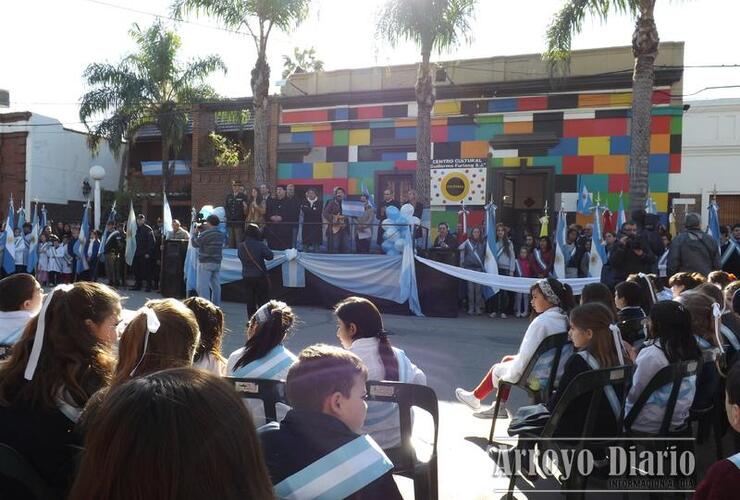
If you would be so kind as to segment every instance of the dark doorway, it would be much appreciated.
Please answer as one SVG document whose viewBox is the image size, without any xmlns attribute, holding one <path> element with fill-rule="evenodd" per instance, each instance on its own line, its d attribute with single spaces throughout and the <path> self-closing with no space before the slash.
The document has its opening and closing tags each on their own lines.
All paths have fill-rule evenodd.
<svg viewBox="0 0 740 500">
<path fill-rule="evenodd" d="M 375 184 L 375 201 L 379 202 L 384 199 L 383 194 L 384 190 L 390 190 L 393 194 L 393 199 L 402 204 L 407 201 L 407 192 L 415 187 L 413 173 L 405 173 L 389 172 L 387 173 L 376 173 Z"/>
<path fill-rule="evenodd" d="M 553 180 L 554 176 L 552 168 L 527 168 L 525 169 L 497 169 L 494 174 L 492 191 L 497 208 L 497 221 L 512 228 L 512 235 L 515 242 L 522 242 L 525 231 L 535 235 L 539 234 L 540 224 L 539 220 L 543 215 L 546 202 L 551 216 L 554 203 Z"/>
</svg>

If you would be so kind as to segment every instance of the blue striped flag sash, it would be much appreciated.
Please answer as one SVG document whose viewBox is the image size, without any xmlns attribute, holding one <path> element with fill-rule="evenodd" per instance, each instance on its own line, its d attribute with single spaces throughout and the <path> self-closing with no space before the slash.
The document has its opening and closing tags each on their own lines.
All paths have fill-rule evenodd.
<svg viewBox="0 0 740 500">
<path fill-rule="evenodd" d="M 728 460 L 734 464 L 739 470 L 740 468 L 740 453 L 738 453 L 730 457 L 728 457 Z"/>
<path fill-rule="evenodd" d="M 606 397 L 611 407 L 615 417 L 618 421 L 621 414 L 621 406 L 620 401 L 613 386 L 608 385 L 603 388 Z M 586 361 L 593 370 L 599 370 L 600 366 L 598 362 L 592 354 L 587 351 L 580 351 L 578 354 Z"/>
<path fill-rule="evenodd" d="M 251 378 L 272 379 L 291 366 L 295 361 L 296 357 L 282 345 L 278 345 L 262 358 L 254 361 L 234 371 L 233 376 L 243 378 Z"/>
<path fill-rule="evenodd" d="M 382 476 L 392 469 L 393 465 L 374 440 L 365 434 L 342 446 L 282 481 L 274 487 L 275 496 L 280 499 L 298 500 L 309 499 L 318 499 L 329 500 L 348 497 Z"/>
</svg>

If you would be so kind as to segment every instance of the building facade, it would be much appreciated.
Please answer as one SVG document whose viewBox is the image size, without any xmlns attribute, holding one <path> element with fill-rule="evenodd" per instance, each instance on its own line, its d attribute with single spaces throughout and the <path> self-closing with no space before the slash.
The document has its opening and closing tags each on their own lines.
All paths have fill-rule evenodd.
<svg viewBox="0 0 740 500">
<path fill-rule="evenodd" d="M 628 161 L 630 149 L 630 112 L 633 58 L 629 46 L 573 52 L 569 76 L 553 80 L 539 54 L 440 63 L 437 75 L 437 98 L 432 117 L 432 168 L 446 169 L 432 173 L 431 227 L 444 220 L 453 226 L 459 222 L 460 201 L 467 201 L 468 227 L 483 223 L 483 204 L 492 198 L 498 206 L 499 220 L 519 229 L 537 230 L 546 205 L 551 212 L 562 204 L 568 212 L 575 212 L 577 197 L 583 186 L 616 212 L 620 192 L 629 207 Z M 278 183 L 317 188 L 327 200 L 337 185 L 354 197 L 367 190 L 379 201 L 384 190 L 392 190 L 397 201 L 405 201 L 406 191 L 414 185 L 417 106 L 414 95 L 416 65 L 292 75 L 280 99 L 276 176 Z M 669 206 L 671 179 L 681 173 L 683 104 L 682 97 L 683 43 L 663 43 L 656 66 L 649 173 L 650 193 L 664 219 Z M 456 169 L 468 176 L 467 196 L 456 203 L 442 203 L 434 184 L 441 183 L 449 169 Z M 570 215 L 570 219 L 587 222 L 590 217 Z"/>
</svg>

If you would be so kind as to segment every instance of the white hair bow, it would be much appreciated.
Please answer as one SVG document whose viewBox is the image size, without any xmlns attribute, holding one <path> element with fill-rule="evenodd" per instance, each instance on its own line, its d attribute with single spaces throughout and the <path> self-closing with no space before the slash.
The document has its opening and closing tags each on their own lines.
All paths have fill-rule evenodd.
<svg viewBox="0 0 740 500">
<path fill-rule="evenodd" d="M 136 316 L 143 313 L 146 317 L 147 330 L 145 335 L 143 351 L 140 358 L 130 373 L 132 378 L 138 368 L 143 361 L 146 354 L 148 343 L 149 335 L 157 332 L 160 328 L 161 324 L 154 310 L 146 306 L 142 306 L 137 312 Z"/>
</svg>

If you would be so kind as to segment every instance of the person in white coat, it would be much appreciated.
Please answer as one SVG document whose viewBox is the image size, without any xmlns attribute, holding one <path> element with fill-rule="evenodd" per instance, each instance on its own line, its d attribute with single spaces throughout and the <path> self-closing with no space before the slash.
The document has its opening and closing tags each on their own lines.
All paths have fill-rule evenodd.
<svg viewBox="0 0 740 500">
<path fill-rule="evenodd" d="M 0 346 L 9 347 L 16 343 L 20 338 L 27 324 L 40 310 L 43 296 L 41 286 L 32 275 L 24 273 L 18 273 L 0 280 Z M 0 358 L 4 357 L 0 353 Z"/>
<path fill-rule="evenodd" d="M 702 355 L 692 331 L 692 318 L 688 309 L 676 301 L 660 301 L 654 305 L 650 313 L 649 339 L 639 353 L 628 344 L 624 344 L 636 366 L 632 379 L 632 384 L 625 403 L 625 415 L 629 415 L 636 401 L 658 371 L 670 364 L 690 360 L 701 361 Z M 666 385 L 651 395 L 631 426 L 631 430 L 652 434 L 658 433 L 660 429 L 671 390 L 671 385 Z M 674 431 L 679 430 L 686 425 L 696 392 L 696 375 L 684 378 L 681 384 L 669 430 Z"/>
<path fill-rule="evenodd" d="M 548 336 L 568 331 L 568 314 L 574 305 L 572 290 L 569 285 L 564 284 L 553 278 L 538 280 L 530 289 L 532 310 L 537 314 L 525 332 L 517 354 L 506 356 L 488 371 L 478 386 L 472 392 L 458 387 L 455 392 L 457 399 L 475 410 L 480 410 L 480 402 L 498 388 L 500 381 L 515 382 L 519 380 L 541 342 Z M 549 372 L 548 360 L 552 361 L 555 352 L 552 356 L 544 356 L 539 360 L 533 376 L 537 378 L 540 364 L 542 373 Z M 476 412 L 475 416 L 482 418 L 493 418 L 493 406 L 485 410 Z M 564 352 L 559 363 L 561 367 L 566 360 Z M 502 402 L 506 401 L 508 394 L 502 394 Z M 506 411 L 499 412 L 505 417 Z"/>
<path fill-rule="evenodd" d="M 296 322 L 296 317 L 291 308 L 283 302 L 272 300 L 260 307 L 250 319 L 247 325 L 246 332 L 247 340 L 245 346 L 231 353 L 227 362 L 227 375 L 231 377 L 279 380 L 285 380 L 289 369 L 299 359 L 282 344 Z M 256 400 L 249 400 L 247 405 L 258 427 L 265 423 L 264 410 L 260 402 Z M 278 404 L 278 419 L 287 412 L 287 406 Z"/>
<path fill-rule="evenodd" d="M 381 314 L 375 305 L 369 300 L 359 297 L 349 297 L 336 305 L 334 310 L 337 320 L 337 336 L 342 346 L 362 359 L 368 370 L 368 380 L 388 380 L 411 384 L 426 385 L 426 375 L 410 361 L 403 350 L 392 347 L 383 326 Z M 369 434 L 384 450 L 400 446 L 401 442 L 399 417 L 397 405 L 383 402 L 370 402 L 362 432 Z"/>
</svg>

